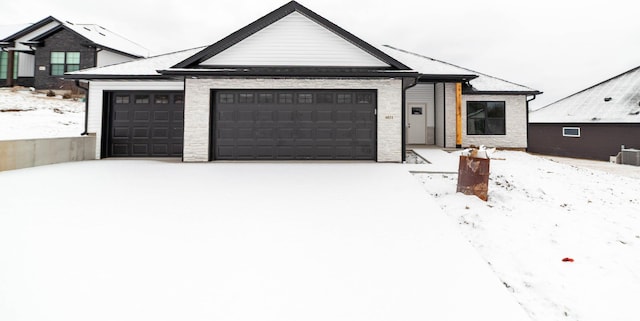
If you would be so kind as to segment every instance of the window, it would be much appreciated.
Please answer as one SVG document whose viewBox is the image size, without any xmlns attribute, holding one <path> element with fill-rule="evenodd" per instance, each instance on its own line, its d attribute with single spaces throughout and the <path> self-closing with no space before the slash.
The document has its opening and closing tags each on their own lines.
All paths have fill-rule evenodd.
<svg viewBox="0 0 640 321">
<path fill-rule="evenodd" d="M 362 104 L 368 104 L 372 103 L 372 94 L 366 93 L 358 93 L 360 94 L 356 94 L 356 99 L 357 103 Z"/>
<path fill-rule="evenodd" d="M 298 94 L 298 103 L 303 104 L 308 104 L 312 103 L 313 95 L 311 94 Z"/>
<path fill-rule="evenodd" d="M 234 95 L 232 94 L 220 94 L 219 97 L 219 102 L 222 103 L 233 103 L 234 101 Z"/>
<path fill-rule="evenodd" d="M 278 103 L 283 104 L 289 104 L 293 103 L 293 94 L 287 93 L 282 93 L 278 95 Z"/>
<path fill-rule="evenodd" d="M 321 93 L 317 94 L 317 103 L 333 103 L 333 95 L 330 93 Z"/>
<path fill-rule="evenodd" d="M 254 101 L 254 94 L 250 93 L 242 93 L 238 94 L 238 102 L 241 103 L 253 103 Z"/>
<path fill-rule="evenodd" d="M 493 101 L 487 101 L 483 102 L 475 101 L 469 101 L 467 104 L 467 135 L 506 135 L 505 122 L 505 102 Z"/>
<path fill-rule="evenodd" d="M 0 51 L 0 79 L 7 79 L 9 54 L 8 52 Z M 16 52 L 14 55 L 14 61 L 13 78 L 16 79 L 18 78 L 18 60 L 19 56 Z"/>
<path fill-rule="evenodd" d="M 66 72 L 76 71 L 80 69 L 80 52 L 51 52 L 51 65 L 50 69 L 51 71 L 51 75 L 57 76 L 62 75 Z"/>
<path fill-rule="evenodd" d="M 566 137 L 580 137 L 580 128 L 578 127 L 563 127 L 563 136 Z"/>
<path fill-rule="evenodd" d="M 273 94 L 265 93 L 262 93 L 258 94 L 258 103 L 272 103 L 274 102 L 274 98 Z"/>
<path fill-rule="evenodd" d="M 149 95 L 136 95 L 135 98 L 135 104 L 147 104 L 150 102 L 149 97 Z"/>
<path fill-rule="evenodd" d="M 169 96 L 167 95 L 156 95 L 155 98 L 155 103 L 158 104 L 168 104 L 169 102 Z"/>
<path fill-rule="evenodd" d="M 174 98 L 174 104 L 183 104 L 184 102 L 184 96 L 182 95 L 175 95 Z"/>
<path fill-rule="evenodd" d="M 130 99 L 128 95 L 117 95 L 115 99 L 115 103 L 118 104 L 128 104 L 130 101 Z"/>
<path fill-rule="evenodd" d="M 340 104 L 350 104 L 352 101 L 352 95 L 350 94 L 337 94 L 337 103 Z"/>
</svg>

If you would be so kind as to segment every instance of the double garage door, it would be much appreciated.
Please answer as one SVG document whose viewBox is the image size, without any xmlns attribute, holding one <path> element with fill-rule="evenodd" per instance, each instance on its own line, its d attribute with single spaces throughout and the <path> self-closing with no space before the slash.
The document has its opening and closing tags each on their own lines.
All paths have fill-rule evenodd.
<svg viewBox="0 0 640 321">
<path fill-rule="evenodd" d="M 210 159 L 217 160 L 376 160 L 376 92 L 364 90 L 217 90 L 212 92 L 211 106 Z M 110 93 L 105 137 L 104 154 L 110 157 L 181 157 L 183 148 L 184 93 L 180 92 L 134 92 L 124 91 Z"/>
<path fill-rule="evenodd" d="M 212 92 L 212 103 L 213 127 L 211 141 L 211 154 L 215 160 L 359 160 L 376 160 L 376 91 L 322 90 L 222 90 Z"/>
</svg>

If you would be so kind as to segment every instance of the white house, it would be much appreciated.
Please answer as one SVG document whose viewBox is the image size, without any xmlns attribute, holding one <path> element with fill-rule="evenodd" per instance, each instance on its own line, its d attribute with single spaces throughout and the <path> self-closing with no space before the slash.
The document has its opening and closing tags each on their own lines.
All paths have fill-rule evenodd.
<svg viewBox="0 0 640 321">
<path fill-rule="evenodd" d="M 542 92 L 433 59 L 388 46 L 374 47 L 296 2 L 292 1 L 206 48 L 198 48 L 100 68 L 95 68 L 68 73 L 64 78 L 89 81 L 87 132 L 95 133 L 99 142 L 95 157 L 179 157 L 188 162 L 220 160 L 369 160 L 381 162 L 402 162 L 408 145 L 435 145 L 443 147 L 459 147 L 482 144 L 499 147 L 523 149 L 527 147 L 527 99 Z"/>
</svg>

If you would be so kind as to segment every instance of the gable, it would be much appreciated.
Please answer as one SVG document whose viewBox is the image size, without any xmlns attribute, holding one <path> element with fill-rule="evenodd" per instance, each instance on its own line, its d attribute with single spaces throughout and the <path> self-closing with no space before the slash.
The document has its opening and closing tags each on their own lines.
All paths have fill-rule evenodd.
<svg viewBox="0 0 640 321">
<path fill-rule="evenodd" d="M 298 12 L 294 11 L 288 15 L 223 51 L 201 63 L 202 66 L 317 66 L 340 67 L 390 67 L 390 65 L 373 56 L 330 30 Z"/>
</svg>

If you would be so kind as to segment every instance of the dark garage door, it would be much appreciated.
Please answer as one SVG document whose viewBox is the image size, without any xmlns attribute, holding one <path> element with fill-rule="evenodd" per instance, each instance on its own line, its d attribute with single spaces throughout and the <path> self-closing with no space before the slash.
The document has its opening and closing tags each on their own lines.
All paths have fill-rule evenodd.
<svg viewBox="0 0 640 321">
<path fill-rule="evenodd" d="M 112 92 L 109 97 L 108 125 L 107 123 L 108 132 L 106 144 L 106 156 L 111 157 L 182 157 L 183 143 L 183 124 L 184 96 L 183 92 L 162 92 Z"/>
<path fill-rule="evenodd" d="M 214 99 L 212 103 L 213 126 L 212 135 L 212 154 L 214 159 L 225 160 L 376 160 L 376 92 L 360 90 L 222 90 L 212 92 Z"/>
</svg>

